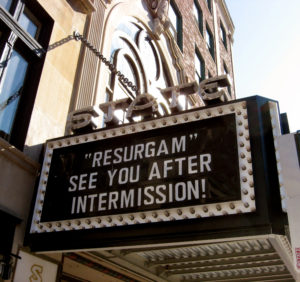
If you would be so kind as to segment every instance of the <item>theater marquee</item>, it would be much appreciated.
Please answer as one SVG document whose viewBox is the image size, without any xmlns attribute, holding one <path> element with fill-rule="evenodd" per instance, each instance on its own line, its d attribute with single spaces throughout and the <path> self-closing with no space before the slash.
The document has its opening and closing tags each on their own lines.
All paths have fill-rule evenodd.
<svg viewBox="0 0 300 282">
<path fill-rule="evenodd" d="M 247 108 L 247 101 L 241 101 L 208 108 L 200 108 L 174 115 L 108 129 L 99 130 L 86 135 L 72 136 L 47 142 L 46 151 L 38 189 L 30 233 L 34 233 L 91 229 L 148 223 L 176 221 L 198 218 L 221 217 L 225 215 L 251 213 L 256 209 Z"/>
</svg>

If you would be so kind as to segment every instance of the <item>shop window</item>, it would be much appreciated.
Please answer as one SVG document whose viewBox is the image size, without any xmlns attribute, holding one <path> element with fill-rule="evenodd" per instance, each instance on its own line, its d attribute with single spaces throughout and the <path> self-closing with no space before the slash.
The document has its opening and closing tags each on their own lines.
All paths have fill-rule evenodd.
<svg viewBox="0 0 300 282">
<path fill-rule="evenodd" d="M 177 44 L 181 50 L 183 49 L 182 40 L 182 18 L 178 9 L 173 0 L 170 2 L 169 11 L 169 16 L 168 14 L 171 24 L 171 25 L 170 29 L 173 36 L 177 43 Z"/>
<path fill-rule="evenodd" d="M 199 51 L 196 48 L 195 55 L 195 80 L 199 82 L 200 82 L 205 79 L 205 63 Z"/>
<path fill-rule="evenodd" d="M 220 24 L 220 31 L 221 39 L 225 48 L 227 49 L 227 36 L 226 31 L 221 21 Z"/>
<path fill-rule="evenodd" d="M 198 27 L 200 31 L 200 32 L 203 36 L 203 13 L 201 9 L 197 0 L 195 0 L 193 6 L 193 12 L 198 25 Z"/>
<path fill-rule="evenodd" d="M 0 0 L 0 25 L 1 29 L 0 48 L 0 136 L 22 150 L 26 136 L 30 117 L 42 69 L 44 58 L 41 54 L 39 49 L 43 48 L 47 48 L 53 24 L 52 20 L 39 4 L 35 1 L 26 1 L 26 7 L 23 1 L 19 0 L 15 1 L 4 0 Z"/>
<path fill-rule="evenodd" d="M 214 39 L 212 33 L 209 28 L 207 24 L 206 27 L 206 44 L 209 51 L 213 59 L 214 59 Z"/>
</svg>

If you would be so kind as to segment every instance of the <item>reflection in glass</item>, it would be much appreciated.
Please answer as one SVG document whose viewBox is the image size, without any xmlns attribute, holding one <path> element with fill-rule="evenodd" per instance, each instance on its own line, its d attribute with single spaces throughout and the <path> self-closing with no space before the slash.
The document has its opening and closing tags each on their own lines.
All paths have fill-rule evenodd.
<svg viewBox="0 0 300 282">
<path fill-rule="evenodd" d="M 29 17 L 24 11 L 19 18 L 19 23 L 23 29 L 29 33 L 33 38 L 35 38 L 37 31 L 38 27 L 37 26 Z"/>
<path fill-rule="evenodd" d="M 0 6 L 1 6 L 8 11 L 9 11 L 10 8 L 12 3 L 12 0 L 0 0 Z"/>
<path fill-rule="evenodd" d="M 28 63 L 15 49 L 12 53 L 8 63 L 5 76 L 1 86 L 0 95 L 0 130 L 6 132 L 4 133 L 10 134 L 19 102 L 20 98 L 20 92 L 23 85 L 26 73 L 28 67 Z"/>
</svg>

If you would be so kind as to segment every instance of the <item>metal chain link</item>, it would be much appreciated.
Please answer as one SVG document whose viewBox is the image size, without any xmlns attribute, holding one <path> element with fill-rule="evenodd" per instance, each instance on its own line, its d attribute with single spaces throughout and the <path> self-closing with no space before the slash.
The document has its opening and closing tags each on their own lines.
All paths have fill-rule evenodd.
<svg viewBox="0 0 300 282">
<path fill-rule="evenodd" d="M 14 93 L 14 94 L 7 98 L 4 102 L 0 103 L 0 111 L 2 111 L 14 101 L 20 96 L 22 91 L 22 86 L 21 88 Z"/>
<path fill-rule="evenodd" d="M 110 63 L 110 61 L 105 58 L 90 42 L 79 33 L 80 32 L 75 31 L 73 34 L 64 39 L 49 46 L 47 50 L 41 49 L 43 50 L 37 50 L 40 52 L 44 54 L 51 50 L 64 44 L 73 39 L 77 41 L 81 40 L 80 41 L 98 57 L 111 71 L 112 73 L 117 75 L 118 76 L 120 81 L 121 81 L 130 88 L 138 95 L 140 92 L 137 86 L 132 83 L 128 78 L 126 78 L 124 74 L 117 70 L 114 64 Z M 2 111 L 10 104 L 18 98 L 21 94 L 22 87 L 18 90 L 6 100 L 4 102 L 0 103 L 0 111 Z"/>
<path fill-rule="evenodd" d="M 75 40 L 79 41 L 79 40 L 89 49 L 109 68 L 113 74 L 116 74 L 119 78 L 120 82 L 121 81 L 135 92 L 137 93 L 135 94 L 140 94 L 138 87 L 132 83 L 129 79 L 125 77 L 126 76 L 116 69 L 115 65 L 105 58 L 90 42 L 79 33 L 80 32 L 75 31 L 73 34 Z"/>
</svg>

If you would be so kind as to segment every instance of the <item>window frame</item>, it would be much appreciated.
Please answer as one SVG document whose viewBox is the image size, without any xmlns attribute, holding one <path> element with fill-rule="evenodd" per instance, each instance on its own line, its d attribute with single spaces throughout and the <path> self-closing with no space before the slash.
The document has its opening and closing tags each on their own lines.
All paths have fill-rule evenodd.
<svg viewBox="0 0 300 282">
<path fill-rule="evenodd" d="M 22 0 L 14 0 L 9 11 L 0 6 L 0 26 L 3 33 L 0 39 L 0 56 L 1 60 L 15 50 L 29 63 L 18 104 L 14 114 L 14 120 L 9 134 L 5 134 L 4 130 L 0 136 L 20 150 L 23 150 L 32 111 L 45 59 L 42 50 L 46 50 L 49 43 L 54 21 L 37 1 L 29 0 L 24 4 Z M 30 12 L 41 24 L 37 31 L 35 39 L 24 30 L 18 22 L 19 17 L 25 10 L 26 16 Z M 1 75 L 6 71 L 5 66 L 0 73 L 0 86 L 4 83 L 5 76 Z"/>
<path fill-rule="evenodd" d="M 206 23 L 206 43 L 207 49 L 208 49 L 210 54 L 213 59 L 214 61 L 215 59 L 215 52 L 214 39 L 213 34 L 210 29 L 208 25 L 208 23 Z"/>
<path fill-rule="evenodd" d="M 197 24 L 197 25 L 202 36 L 203 36 L 204 29 L 203 24 L 204 23 L 203 18 L 203 12 L 197 0 L 194 0 L 194 5 L 193 3 L 194 7 L 193 6 L 194 10 L 194 16 L 195 14 L 195 10 L 196 8 L 197 16 L 197 17 L 195 16 Z"/>
<path fill-rule="evenodd" d="M 197 75 L 198 79 L 198 83 L 199 83 L 203 80 L 205 80 L 205 62 L 202 55 L 201 54 L 197 47 L 195 49 L 195 59 L 197 58 L 199 60 L 201 69 L 200 70 L 200 74 L 201 74 L 199 77 L 198 72 L 196 68 L 196 63 L 195 66 L 195 75 Z"/>
<path fill-rule="evenodd" d="M 210 13 L 212 13 L 212 1 L 210 0 L 206 0 L 206 4 Z"/>
<path fill-rule="evenodd" d="M 177 44 L 181 51 L 183 50 L 183 32 L 182 21 L 182 17 L 180 12 L 174 0 L 171 0 L 170 2 L 169 11 L 171 8 L 174 12 L 176 16 L 176 28 L 170 20 L 171 25 L 170 28 L 174 31 L 176 35 L 175 40 L 177 43 Z"/>
<path fill-rule="evenodd" d="M 226 50 L 227 50 L 227 34 L 224 26 L 221 20 L 220 22 L 220 26 L 221 40 Z"/>
</svg>

